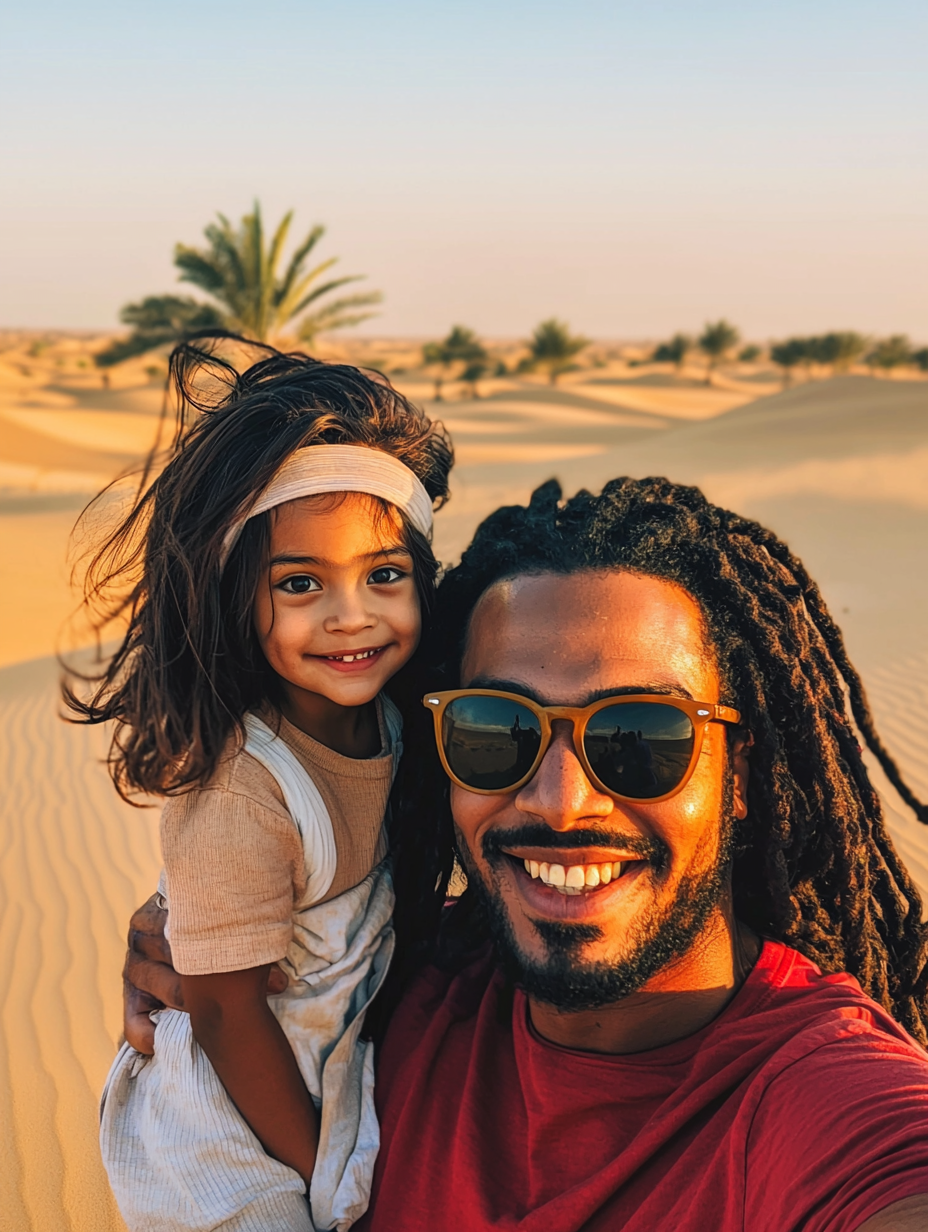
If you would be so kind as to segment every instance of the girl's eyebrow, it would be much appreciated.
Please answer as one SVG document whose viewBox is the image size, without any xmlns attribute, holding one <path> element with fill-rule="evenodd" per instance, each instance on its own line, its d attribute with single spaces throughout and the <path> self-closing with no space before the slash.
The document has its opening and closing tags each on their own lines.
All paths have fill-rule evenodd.
<svg viewBox="0 0 928 1232">
<path fill-rule="evenodd" d="M 272 558 L 270 562 L 271 566 L 286 564 L 305 564 L 331 567 L 335 563 L 327 559 L 301 554 L 280 554 Z M 411 554 L 405 546 L 396 545 L 372 552 L 358 555 L 354 560 L 367 561 L 373 561 L 380 558 L 394 556 L 402 556 L 411 559 Z"/>
</svg>

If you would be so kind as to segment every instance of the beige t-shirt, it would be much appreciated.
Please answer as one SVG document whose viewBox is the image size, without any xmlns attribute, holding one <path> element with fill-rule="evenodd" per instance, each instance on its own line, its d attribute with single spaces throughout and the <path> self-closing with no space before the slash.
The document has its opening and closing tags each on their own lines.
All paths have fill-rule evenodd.
<svg viewBox="0 0 928 1232">
<path fill-rule="evenodd" d="M 161 842 L 169 909 L 168 932 L 175 968 L 182 974 L 195 975 L 240 970 L 281 960 L 292 938 L 293 909 L 306 890 L 307 878 L 302 840 L 274 776 L 233 738 L 208 786 L 166 800 L 161 819 Z M 387 854 L 383 821 L 394 773 L 390 740 L 378 701 L 381 753 L 370 759 L 353 759 L 329 749 L 281 718 L 264 716 L 307 770 L 326 804 L 333 826 L 337 856 L 336 877 L 322 901 L 328 900 L 360 883 Z"/>
</svg>

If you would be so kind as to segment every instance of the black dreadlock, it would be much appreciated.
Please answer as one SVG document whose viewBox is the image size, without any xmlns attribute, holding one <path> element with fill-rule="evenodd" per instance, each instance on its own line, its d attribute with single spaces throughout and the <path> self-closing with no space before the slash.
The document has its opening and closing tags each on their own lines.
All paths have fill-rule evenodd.
<svg viewBox="0 0 928 1232">
<path fill-rule="evenodd" d="M 895 787 L 923 823 L 928 823 L 928 808 L 914 797 L 877 734 L 861 681 L 848 659 L 842 636 L 805 567 L 775 535 L 756 523 L 710 504 L 699 490 L 656 478 L 620 478 L 609 483 L 598 497 L 583 491 L 565 503 L 556 480 L 539 487 L 528 506 L 502 507 L 483 522 L 461 562 L 440 584 L 433 658 L 442 687 L 456 687 L 468 620 L 479 597 L 499 579 L 532 573 L 627 568 L 678 583 L 700 603 L 719 662 L 724 702 L 738 708 L 753 735 L 748 818 L 739 831 L 732 873 L 736 913 L 750 928 L 795 947 L 827 972 L 846 970 L 922 1044 L 928 1040 L 928 935 L 921 921 L 921 899 L 887 832 L 880 801 L 868 777 L 847 706 L 859 732 Z M 424 957 L 451 865 L 451 826 L 444 778 L 430 754 L 431 732 L 424 726 L 408 733 L 407 747 L 415 746 L 416 777 L 397 796 L 397 844 L 422 843 L 417 893 L 412 885 L 399 887 L 397 929 L 408 968 L 413 951 Z M 474 949 L 488 938 L 479 909 L 466 891 L 442 928 L 445 954 Z"/>
</svg>

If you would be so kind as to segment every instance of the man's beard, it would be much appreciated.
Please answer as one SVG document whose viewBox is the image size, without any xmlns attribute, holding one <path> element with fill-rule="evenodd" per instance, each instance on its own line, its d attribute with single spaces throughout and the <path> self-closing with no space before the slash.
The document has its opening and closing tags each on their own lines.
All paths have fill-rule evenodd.
<svg viewBox="0 0 928 1232">
<path fill-rule="evenodd" d="M 702 867 L 681 878 L 673 901 L 639 922 L 625 939 L 624 954 L 613 962 L 583 962 L 579 956 L 584 946 L 602 939 L 602 930 L 596 925 L 539 920 L 531 922 L 545 946 L 546 957 L 540 960 L 527 957 L 520 948 L 502 898 L 489 887 L 464 853 L 468 880 L 485 912 L 496 947 L 507 976 L 531 997 L 563 1011 L 601 1008 L 637 992 L 652 976 L 688 952 L 729 889 L 733 828 L 733 777 L 730 770 L 725 775 L 717 851 L 709 867 Z M 490 832 L 484 839 L 484 854 L 492 866 L 503 844 L 534 846 L 585 846 L 610 844 L 603 831 L 554 832 L 544 825 L 527 825 L 517 831 Z M 666 866 L 670 853 L 662 840 L 655 838 L 614 844 L 648 859 L 655 872 Z"/>
</svg>

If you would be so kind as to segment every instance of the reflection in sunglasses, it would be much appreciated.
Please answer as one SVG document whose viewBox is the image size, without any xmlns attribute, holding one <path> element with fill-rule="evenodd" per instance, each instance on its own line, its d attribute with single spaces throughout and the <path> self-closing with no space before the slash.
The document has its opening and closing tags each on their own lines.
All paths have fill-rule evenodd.
<svg viewBox="0 0 928 1232">
<path fill-rule="evenodd" d="M 665 703 L 617 703 L 592 715 L 583 732 L 583 745 L 590 770 L 607 791 L 632 798 L 651 798 L 670 792 L 684 777 L 691 761 L 695 731 L 687 715 Z M 487 791 L 506 790 L 529 774 L 541 748 L 542 730 L 539 718 L 528 708 L 505 697 L 471 696 L 450 701 L 442 717 L 442 742 L 450 770 L 464 785 Z"/>
</svg>

